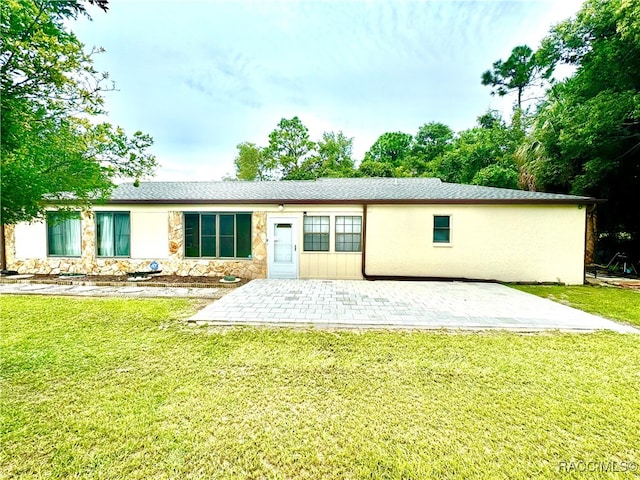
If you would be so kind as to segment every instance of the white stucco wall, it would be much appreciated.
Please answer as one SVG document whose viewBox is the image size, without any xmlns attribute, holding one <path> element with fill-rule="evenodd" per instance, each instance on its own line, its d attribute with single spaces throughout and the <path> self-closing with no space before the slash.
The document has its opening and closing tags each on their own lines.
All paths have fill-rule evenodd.
<svg viewBox="0 0 640 480">
<path fill-rule="evenodd" d="M 367 275 L 390 275 L 493 279 L 501 281 L 582 283 L 584 278 L 585 209 L 574 205 L 563 206 L 437 205 L 419 206 L 370 206 L 368 210 L 366 268 Z M 433 243 L 433 215 L 451 215 L 451 242 L 447 244 Z"/>
<path fill-rule="evenodd" d="M 21 260 L 35 258 L 45 258 L 47 255 L 47 229 L 44 221 L 29 223 L 20 223 L 15 226 L 14 234 L 15 236 L 15 257 Z"/>
<path fill-rule="evenodd" d="M 131 258 L 161 259 L 165 259 L 169 257 L 168 240 L 168 211 L 131 210 Z"/>
</svg>

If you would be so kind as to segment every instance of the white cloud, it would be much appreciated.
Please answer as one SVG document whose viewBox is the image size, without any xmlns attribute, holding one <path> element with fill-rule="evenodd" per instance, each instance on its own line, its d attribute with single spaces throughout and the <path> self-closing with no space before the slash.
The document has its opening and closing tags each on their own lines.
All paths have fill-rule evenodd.
<svg viewBox="0 0 640 480">
<path fill-rule="evenodd" d="M 109 13 L 94 12 L 94 22 L 78 21 L 73 27 L 80 39 L 89 45 L 103 45 L 108 51 L 97 60 L 98 69 L 109 71 L 121 90 L 107 96 L 110 121 L 132 131 L 139 129 L 152 134 L 156 141 L 154 151 L 163 165 L 157 178 L 219 178 L 231 172 L 237 144 L 247 140 L 264 146 L 280 119 L 299 115 L 316 141 L 324 131 L 341 131 L 354 138 L 354 155 L 360 159 L 380 134 L 389 131 L 403 131 L 414 134 L 422 124 L 432 121 L 444 122 L 456 130 L 473 127 L 476 117 L 493 107 L 508 113 L 513 99 L 491 98 L 489 88 L 480 85 L 480 74 L 499 58 L 506 58 L 514 46 L 525 43 L 535 48 L 552 25 L 578 11 L 580 1 L 400 1 L 384 0 L 328 2 L 176 1 L 136 1 L 111 1 Z"/>
</svg>

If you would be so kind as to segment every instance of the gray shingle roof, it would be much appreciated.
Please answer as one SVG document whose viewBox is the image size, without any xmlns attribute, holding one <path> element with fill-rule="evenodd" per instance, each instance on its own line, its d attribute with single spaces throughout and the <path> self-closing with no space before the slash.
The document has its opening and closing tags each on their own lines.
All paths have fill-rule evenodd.
<svg viewBox="0 0 640 480">
<path fill-rule="evenodd" d="M 278 203 L 386 203 L 566 203 L 596 203 L 595 198 L 458 184 L 446 183 L 434 178 L 341 178 L 304 181 L 269 181 L 257 182 L 235 181 L 193 182 L 141 182 L 138 188 L 131 183 L 120 184 L 113 193 L 110 203 Z"/>
</svg>

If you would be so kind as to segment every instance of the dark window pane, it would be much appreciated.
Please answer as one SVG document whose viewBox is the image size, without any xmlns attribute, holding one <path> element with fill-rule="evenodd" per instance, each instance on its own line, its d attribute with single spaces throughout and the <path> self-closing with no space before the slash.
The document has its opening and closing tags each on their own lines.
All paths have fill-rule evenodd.
<svg viewBox="0 0 640 480">
<path fill-rule="evenodd" d="M 206 257 L 216 257 L 216 236 L 202 236 L 202 249 L 201 256 Z"/>
<path fill-rule="evenodd" d="M 450 216 L 434 216 L 434 222 L 433 243 L 450 243 Z"/>
<path fill-rule="evenodd" d="M 449 243 L 450 239 L 450 231 L 447 229 L 444 229 L 440 230 L 434 230 L 433 241 L 437 243 Z"/>
<path fill-rule="evenodd" d="M 226 237 L 222 237 L 221 235 L 220 240 L 220 257 L 234 257 L 234 240 L 232 236 Z"/>
<path fill-rule="evenodd" d="M 220 226 L 219 224 L 220 231 L 220 235 L 223 236 L 227 235 L 234 236 L 234 215 L 228 215 L 220 214 Z"/>
<path fill-rule="evenodd" d="M 449 225 L 450 217 L 448 216 L 434 216 L 434 227 L 439 228 L 449 228 L 450 224 Z"/>
<path fill-rule="evenodd" d="M 202 235 L 212 236 L 216 236 L 216 215 L 207 214 L 203 214 L 201 217 L 201 223 Z"/>
<path fill-rule="evenodd" d="M 199 214 L 184 214 L 185 222 L 185 257 L 200 257 L 199 230 Z"/>
<path fill-rule="evenodd" d="M 250 256 L 252 243 L 251 238 L 251 214 L 236 214 L 236 256 L 242 258 L 246 258 Z"/>
</svg>

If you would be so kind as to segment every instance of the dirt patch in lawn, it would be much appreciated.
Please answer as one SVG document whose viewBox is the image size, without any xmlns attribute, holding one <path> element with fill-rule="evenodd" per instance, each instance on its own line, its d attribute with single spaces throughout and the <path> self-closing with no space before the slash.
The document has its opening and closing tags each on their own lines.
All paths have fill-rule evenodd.
<svg viewBox="0 0 640 480">
<path fill-rule="evenodd" d="M 43 283 L 66 284 L 93 284 L 98 285 L 129 284 L 138 284 L 146 286 L 170 286 L 209 287 L 236 288 L 247 283 L 249 279 L 241 279 L 237 282 L 233 283 L 224 283 L 220 281 L 223 277 L 189 276 L 167 275 L 150 275 L 144 280 L 126 275 L 98 275 L 70 276 L 36 274 L 27 279 L 12 279 L 12 276 L 1 276 L 0 282 L 13 282 L 18 281 L 22 282 Z"/>
</svg>

